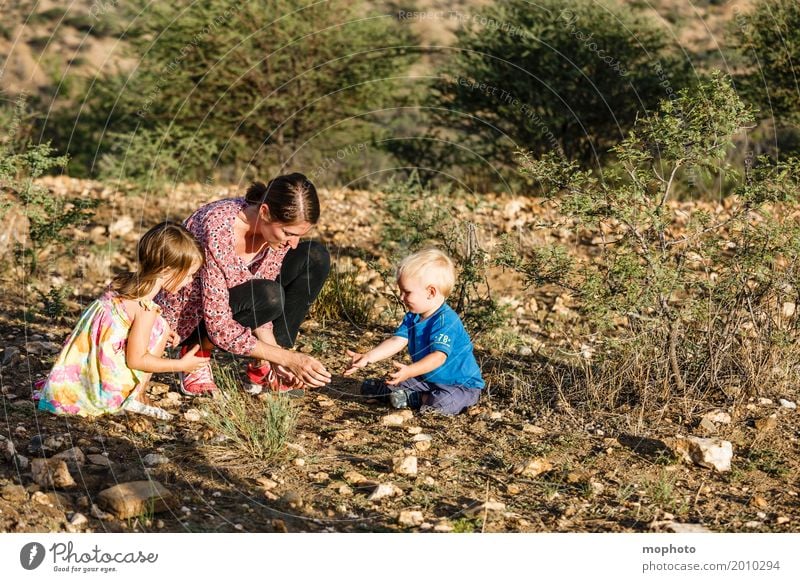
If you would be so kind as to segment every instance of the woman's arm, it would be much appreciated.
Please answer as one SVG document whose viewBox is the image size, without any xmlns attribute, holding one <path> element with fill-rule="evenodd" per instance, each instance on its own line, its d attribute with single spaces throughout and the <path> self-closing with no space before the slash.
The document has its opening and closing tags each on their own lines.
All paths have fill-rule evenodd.
<svg viewBox="0 0 800 582">
<path fill-rule="evenodd" d="M 155 321 L 159 314 L 154 310 L 147 310 L 137 306 L 133 315 L 132 324 L 128 335 L 126 347 L 126 364 L 129 368 L 149 373 L 172 372 L 190 372 L 200 368 L 208 362 L 209 358 L 201 358 L 194 355 L 199 346 L 192 349 L 179 360 L 169 359 L 163 359 L 160 354 L 152 354 L 148 351 L 150 338 Z"/>
</svg>

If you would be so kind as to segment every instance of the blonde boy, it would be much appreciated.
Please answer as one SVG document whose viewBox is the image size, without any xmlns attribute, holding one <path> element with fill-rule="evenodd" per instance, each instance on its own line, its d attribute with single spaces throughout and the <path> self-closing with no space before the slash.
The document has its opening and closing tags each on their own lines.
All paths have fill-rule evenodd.
<svg viewBox="0 0 800 582">
<path fill-rule="evenodd" d="M 359 369 L 397 354 L 407 346 L 413 363 L 409 365 L 393 362 L 395 369 L 385 380 L 373 379 L 365 381 L 361 388 L 362 394 L 375 397 L 387 397 L 395 408 L 414 408 L 454 415 L 477 403 L 484 384 L 480 370 L 474 356 L 472 343 L 459 317 L 445 302 L 455 283 L 455 268 L 450 258 L 440 250 L 431 248 L 420 251 L 405 258 L 398 267 L 397 280 L 401 299 L 408 311 L 393 336 L 366 353 L 346 351 L 351 360 L 345 376 Z"/>
</svg>

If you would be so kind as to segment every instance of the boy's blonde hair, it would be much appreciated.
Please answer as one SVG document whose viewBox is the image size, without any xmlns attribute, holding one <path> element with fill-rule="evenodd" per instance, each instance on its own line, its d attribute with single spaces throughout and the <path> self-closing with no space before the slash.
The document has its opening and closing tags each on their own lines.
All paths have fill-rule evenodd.
<svg viewBox="0 0 800 582">
<path fill-rule="evenodd" d="M 454 286 L 456 277 L 454 264 L 448 255 L 436 248 L 428 248 L 412 254 L 403 259 L 397 269 L 397 281 L 402 277 L 418 278 L 425 285 L 433 285 L 444 297 L 448 297 Z"/>
</svg>

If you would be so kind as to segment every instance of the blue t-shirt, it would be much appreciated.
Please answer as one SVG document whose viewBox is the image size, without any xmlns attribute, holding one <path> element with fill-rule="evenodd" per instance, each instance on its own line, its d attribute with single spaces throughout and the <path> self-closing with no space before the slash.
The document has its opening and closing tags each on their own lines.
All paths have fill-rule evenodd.
<svg viewBox="0 0 800 582">
<path fill-rule="evenodd" d="M 408 339 L 408 348 L 412 361 L 416 362 L 435 351 L 441 351 L 447 355 L 447 359 L 440 367 L 422 376 L 425 381 L 439 384 L 458 385 L 469 388 L 480 389 L 485 385 L 473 353 L 473 345 L 460 319 L 450 306 L 445 303 L 427 319 L 420 321 L 420 314 L 407 313 L 394 335 Z"/>
</svg>

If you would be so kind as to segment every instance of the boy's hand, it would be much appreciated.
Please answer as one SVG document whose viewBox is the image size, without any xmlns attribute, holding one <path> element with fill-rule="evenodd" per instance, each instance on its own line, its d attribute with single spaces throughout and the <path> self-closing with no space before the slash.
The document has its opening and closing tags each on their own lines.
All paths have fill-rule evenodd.
<svg viewBox="0 0 800 582">
<path fill-rule="evenodd" d="M 388 379 L 385 383 L 388 385 L 394 386 L 410 378 L 414 375 L 408 372 L 409 366 L 398 362 L 392 362 L 397 371 L 389 374 Z"/>
<path fill-rule="evenodd" d="M 185 372 L 189 373 L 197 371 L 209 362 L 210 358 L 195 356 L 195 353 L 200 349 L 200 345 L 194 345 L 179 361 L 179 370 Z"/>
<path fill-rule="evenodd" d="M 368 359 L 365 354 L 354 352 L 350 350 L 346 350 L 346 354 L 351 358 L 350 366 L 343 374 L 344 376 L 348 376 L 357 370 L 364 367 L 370 363 Z"/>
</svg>

